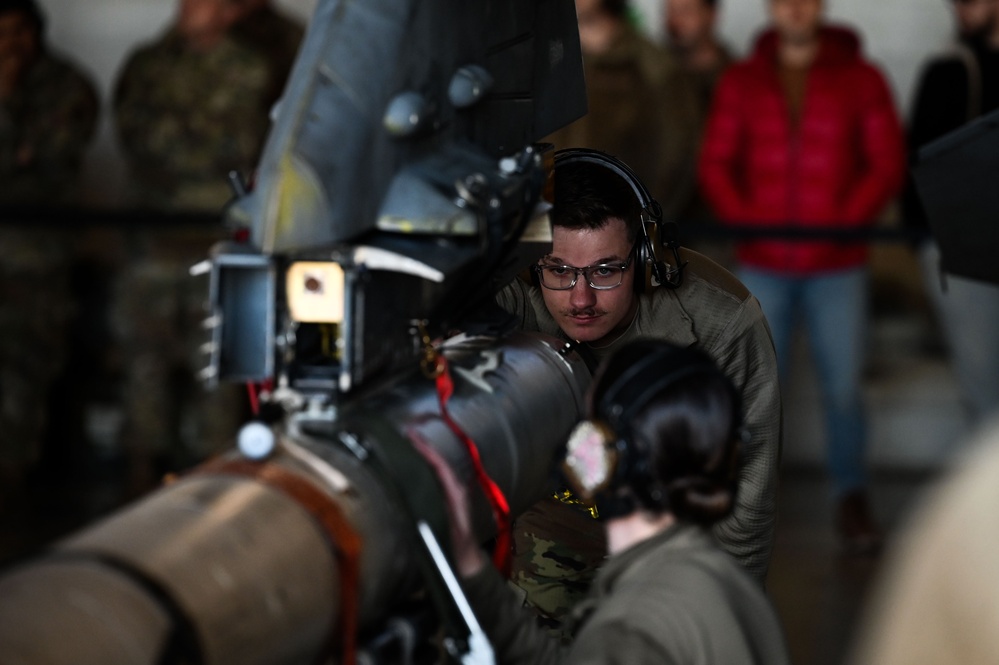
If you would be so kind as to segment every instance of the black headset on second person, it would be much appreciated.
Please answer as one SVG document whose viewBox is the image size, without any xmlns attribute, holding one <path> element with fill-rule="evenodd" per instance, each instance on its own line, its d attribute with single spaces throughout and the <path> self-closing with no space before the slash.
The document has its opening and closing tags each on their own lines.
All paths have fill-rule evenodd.
<svg viewBox="0 0 999 665">
<path fill-rule="evenodd" d="M 706 353 L 693 347 L 684 347 L 648 340 L 633 342 L 629 350 L 637 359 L 620 374 L 609 381 L 594 401 L 589 418 L 580 422 L 569 436 L 566 460 L 561 465 L 567 481 L 575 494 L 585 502 L 597 506 L 604 517 L 612 517 L 627 514 L 639 506 L 656 511 L 670 508 L 670 487 L 703 483 L 734 484 L 736 467 L 741 445 L 749 439 L 743 424 L 740 395 L 730 380 Z M 685 469 L 673 478 L 660 478 L 654 469 L 652 452 L 632 428 L 634 417 L 661 395 L 695 376 L 711 377 L 724 386 L 730 397 L 732 408 L 731 426 L 723 454 L 712 469 Z M 573 461 L 577 457 L 587 460 L 585 467 L 576 468 Z M 593 460 L 603 458 L 604 465 L 594 464 Z M 628 487 L 630 495 L 618 491 Z M 588 447 L 586 451 L 573 449 Z"/>
<path fill-rule="evenodd" d="M 575 162 L 585 162 L 599 165 L 610 170 L 627 183 L 636 195 L 641 211 L 640 235 L 636 241 L 634 259 L 636 266 L 644 267 L 644 274 L 636 274 L 635 291 L 641 293 L 646 289 L 646 285 L 663 285 L 669 288 L 676 288 L 682 285 L 684 264 L 679 257 L 679 231 L 675 222 L 664 221 L 660 204 L 653 198 L 642 181 L 625 163 L 609 154 L 594 149 L 578 148 L 569 148 L 556 151 L 554 157 L 556 174 L 559 166 Z M 672 253 L 673 264 L 668 262 L 661 257 L 668 250 Z M 655 252 L 658 244 L 660 252 Z"/>
</svg>

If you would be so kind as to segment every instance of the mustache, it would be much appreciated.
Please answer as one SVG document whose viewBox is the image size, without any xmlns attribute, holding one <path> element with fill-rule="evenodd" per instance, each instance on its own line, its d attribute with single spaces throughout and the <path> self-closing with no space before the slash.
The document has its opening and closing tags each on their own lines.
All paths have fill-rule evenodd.
<svg viewBox="0 0 999 665">
<path fill-rule="evenodd" d="M 594 307 L 587 307 L 585 308 L 571 308 L 563 311 L 564 315 L 571 317 L 575 317 L 579 316 L 586 317 L 595 317 L 604 313 Z"/>
</svg>

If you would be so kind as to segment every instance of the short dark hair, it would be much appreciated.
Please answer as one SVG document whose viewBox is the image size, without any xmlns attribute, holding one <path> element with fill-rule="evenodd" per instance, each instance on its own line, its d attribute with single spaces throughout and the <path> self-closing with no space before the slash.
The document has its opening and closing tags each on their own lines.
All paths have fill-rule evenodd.
<svg viewBox="0 0 999 665">
<path fill-rule="evenodd" d="M 686 348 L 655 340 L 638 340 L 623 347 L 610 358 L 595 379 L 592 400 L 597 409 L 596 417 L 614 419 L 613 414 L 598 412 L 604 410 L 621 410 L 620 436 L 628 438 L 631 452 L 645 459 L 630 461 L 647 469 L 645 474 L 660 486 L 665 495 L 663 504 L 681 520 L 704 524 L 714 523 L 729 514 L 734 504 L 738 466 L 741 423 L 741 400 L 733 385 L 707 354 L 693 347 Z M 653 387 L 657 379 L 666 381 L 660 388 Z M 664 379 L 674 372 L 677 379 Z M 630 488 L 640 494 L 643 488 Z M 629 413 L 629 405 L 636 409 Z"/>
<path fill-rule="evenodd" d="M 551 215 L 553 225 L 574 229 L 601 229 L 611 217 L 623 219 L 627 225 L 629 242 L 635 242 L 640 231 L 641 219 L 641 207 L 634 190 L 628 182 L 607 167 L 592 162 L 573 161 L 556 166 L 554 180 L 554 201 Z"/>
<path fill-rule="evenodd" d="M 0 15 L 12 12 L 20 12 L 24 14 L 34 23 L 36 30 L 39 35 L 43 33 L 45 25 L 45 17 L 37 3 L 33 0 L 0 0 Z"/>
<path fill-rule="evenodd" d="M 626 16 L 629 10 L 629 0 L 602 0 L 601 5 L 602 10 L 609 15 L 617 17 L 622 17 Z"/>
</svg>

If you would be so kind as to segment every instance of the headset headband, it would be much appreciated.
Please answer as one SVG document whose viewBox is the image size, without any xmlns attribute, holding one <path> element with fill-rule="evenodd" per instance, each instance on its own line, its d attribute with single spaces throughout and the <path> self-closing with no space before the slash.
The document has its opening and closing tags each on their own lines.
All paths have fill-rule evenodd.
<svg viewBox="0 0 999 665">
<path fill-rule="evenodd" d="M 622 161 L 606 153 L 592 149 L 578 148 L 569 148 L 556 151 L 554 157 L 555 167 L 570 162 L 582 162 L 600 165 L 612 171 L 626 182 L 634 192 L 643 213 L 649 218 L 644 221 L 655 223 L 661 222 L 662 212 L 660 204 L 653 198 L 647 188 L 635 172 Z"/>
<path fill-rule="evenodd" d="M 722 377 L 728 385 L 729 381 L 708 357 L 692 349 L 652 350 L 616 379 L 600 398 L 595 414 L 603 418 L 616 430 L 621 431 L 621 424 L 645 407 L 662 390 L 684 378 L 700 374 L 708 374 Z M 663 364 L 669 365 L 665 370 Z"/>
</svg>

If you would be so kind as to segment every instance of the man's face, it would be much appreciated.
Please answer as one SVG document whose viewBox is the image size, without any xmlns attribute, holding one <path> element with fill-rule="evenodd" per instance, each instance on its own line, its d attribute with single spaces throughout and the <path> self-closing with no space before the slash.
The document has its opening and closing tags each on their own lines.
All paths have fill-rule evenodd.
<svg viewBox="0 0 999 665">
<path fill-rule="evenodd" d="M 968 38 L 987 36 L 992 32 L 997 19 L 996 15 L 998 2 L 994 0 L 952 0 L 951 4 L 954 8 L 958 31 L 961 37 Z"/>
<path fill-rule="evenodd" d="M 809 43 L 816 37 L 821 24 L 823 5 L 823 0 L 770 0 L 770 14 L 775 28 L 783 41 L 790 43 Z"/>
<path fill-rule="evenodd" d="M 229 29 L 235 20 L 239 18 L 241 6 L 234 0 L 181 0 L 180 9 L 177 20 L 177 29 L 193 47 L 200 49 L 211 49 L 219 42 Z"/>
<path fill-rule="evenodd" d="M 21 11 L 11 11 L 0 14 L 0 67 L 7 76 L 17 76 L 33 62 L 39 50 L 39 42 L 36 25 L 28 15 Z"/>
<path fill-rule="evenodd" d="M 576 341 L 597 342 L 621 333 L 631 322 L 637 308 L 637 298 L 634 292 L 635 267 L 634 262 L 625 272 L 620 286 L 607 290 L 597 290 L 590 287 L 584 275 L 579 276 L 574 286 L 568 290 L 552 290 L 542 286 L 541 290 L 547 308 L 565 334 Z M 554 226 L 552 251 L 540 263 L 584 267 L 602 263 L 619 263 L 627 261 L 631 253 L 632 245 L 628 238 L 627 227 L 623 219 L 611 218 L 601 229 L 570 229 L 559 226 Z"/>
<path fill-rule="evenodd" d="M 693 48 L 712 36 L 716 14 L 715 9 L 709 6 L 705 0 L 667 0 L 666 29 L 669 40 L 672 45 L 682 50 L 687 50 Z"/>
<path fill-rule="evenodd" d="M 576 10 L 581 50 L 585 54 L 602 54 L 610 48 L 617 34 L 618 25 L 615 19 L 604 11 L 601 0 L 575 0 Z"/>
</svg>

